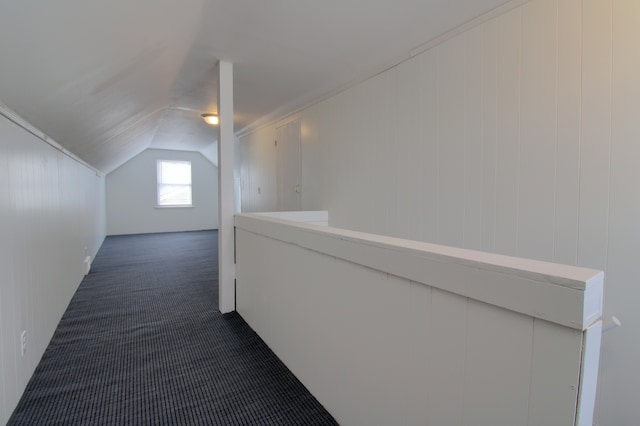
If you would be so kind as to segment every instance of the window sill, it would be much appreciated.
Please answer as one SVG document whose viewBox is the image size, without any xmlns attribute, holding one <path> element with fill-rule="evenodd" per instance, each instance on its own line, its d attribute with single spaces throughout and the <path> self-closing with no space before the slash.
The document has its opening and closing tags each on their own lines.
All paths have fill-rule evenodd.
<svg viewBox="0 0 640 426">
<path fill-rule="evenodd" d="M 155 209 L 173 209 L 190 208 L 194 208 L 196 207 L 192 204 L 190 205 L 157 205 L 156 204 Z"/>
</svg>

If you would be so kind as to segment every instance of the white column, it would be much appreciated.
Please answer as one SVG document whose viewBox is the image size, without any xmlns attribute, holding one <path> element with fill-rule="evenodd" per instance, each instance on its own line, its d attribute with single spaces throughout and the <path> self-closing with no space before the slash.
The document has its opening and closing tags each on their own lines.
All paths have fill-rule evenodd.
<svg viewBox="0 0 640 426">
<path fill-rule="evenodd" d="M 234 215 L 235 211 L 234 194 L 234 178 L 233 171 L 234 163 L 233 82 L 233 64 L 225 61 L 219 61 L 218 66 L 219 70 L 218 77 L 218 114 L 219 118 L 218 137 L 219 218 L 219 244 L 218 248 L 219 254 L 219 309 L 221 313 L 227 313 L 235 310 L 235 273 L 234 252 L 235 248 L 234 233 Z"/>
</svg>

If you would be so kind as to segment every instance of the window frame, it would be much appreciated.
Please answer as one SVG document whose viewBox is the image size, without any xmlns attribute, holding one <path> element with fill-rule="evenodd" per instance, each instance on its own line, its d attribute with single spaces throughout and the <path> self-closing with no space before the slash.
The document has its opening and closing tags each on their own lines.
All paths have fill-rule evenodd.
<svg viewBox="0 0 640 426">
<path fill-rule="evenodd" d="M 188 208 L 193 207 L 193 177 L 192 162 L 188 160 L 180 160 L 158 159 L 156 161 L 156 208 Z M 189 168 L 189 183 L 175 182 L 168 182 L 163 178 L 165 178 L 162 173 L 163 164 L 188 164 Z M 168 186 L 188 188 L 188 194 L 189 202 L 180 203 L 180 202 L 169 203 L 163 204 L 161 201 L 161 194 L 163 189 Z"/>
</svg>

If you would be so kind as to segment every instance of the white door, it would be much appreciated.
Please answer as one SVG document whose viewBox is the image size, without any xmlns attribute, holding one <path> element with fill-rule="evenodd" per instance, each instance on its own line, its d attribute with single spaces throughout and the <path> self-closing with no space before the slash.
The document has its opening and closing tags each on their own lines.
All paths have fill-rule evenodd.
<svg viewBox="0 0 640 426">
<path fill-rule="evenodd" d="M 281 126 L 276 129 L 276 157 L 277 201 L 276 206 L 278 211 L 300 211 L 302 207 L 301 166 L 301 131 L 300 120 L 296 120 L 285 125 Z"/>
</svg>

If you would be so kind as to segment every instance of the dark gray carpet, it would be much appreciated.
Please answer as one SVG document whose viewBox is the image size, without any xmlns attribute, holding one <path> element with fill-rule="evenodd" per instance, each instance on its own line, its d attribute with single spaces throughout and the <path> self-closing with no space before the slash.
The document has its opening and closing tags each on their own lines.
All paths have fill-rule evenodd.
<svg viewBox="0 0 640 426">
<path fill-rule="evenodd" d="M 9 425 L 103 425 L 330 425 L 336 422 L 236 313 L 222 315 L 217 312 L 217 231 L 196 232 L 108 237 L 94 261 L 91 272 L 80 285 L 60 323 L 18 406 L 9 421 Z"/>
</svg>

